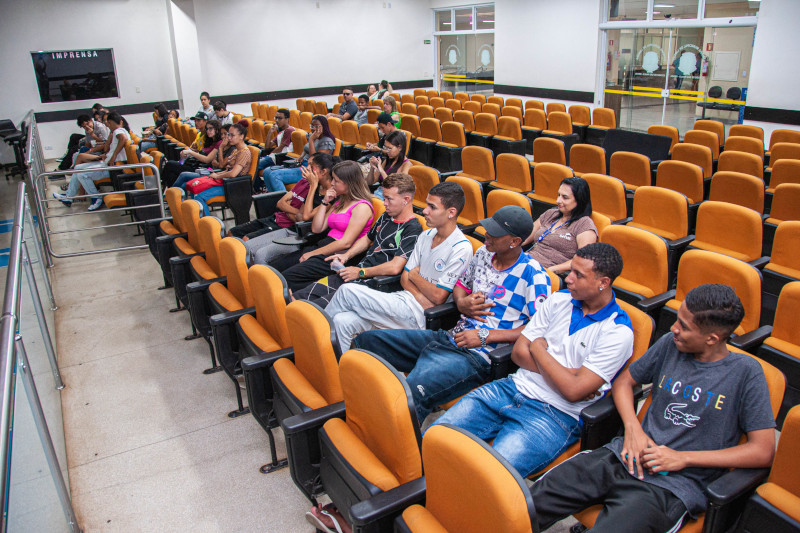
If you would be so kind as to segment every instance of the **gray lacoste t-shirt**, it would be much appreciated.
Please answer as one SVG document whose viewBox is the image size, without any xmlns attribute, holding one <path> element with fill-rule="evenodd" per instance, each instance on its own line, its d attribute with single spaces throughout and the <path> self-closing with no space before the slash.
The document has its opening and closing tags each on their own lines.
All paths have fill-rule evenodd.
<svg viewBox="0 0 800 533">
<path fill-rule="evenodd" d="M 732 352 L 722 360 L 710 363 L 697 362 L 692 355 L 679 352 L 674 343 L 670 332 L 663 336 L 638 360 L 628 368 L 635 381 L 641 384 L 653 383 L 653 401 L 643 421 L 642 427 L 655 443 L 680 451 L 716 450 L 735 446 L 744 432 L 776 427 L 771 409 L 768 387 L 760 364 L 750 356 Z M 668 475 L 645 473 L 644 481 L 669 490 L 683 502 L 694 518 L 708 506 L 704 492 L 708 484 L 724 473 L 726 469 L 706 468 L 688 468 Z M 618 437 L 605 446 L 615 452 L 620 460 L 624 437 Z"/>
</svg>

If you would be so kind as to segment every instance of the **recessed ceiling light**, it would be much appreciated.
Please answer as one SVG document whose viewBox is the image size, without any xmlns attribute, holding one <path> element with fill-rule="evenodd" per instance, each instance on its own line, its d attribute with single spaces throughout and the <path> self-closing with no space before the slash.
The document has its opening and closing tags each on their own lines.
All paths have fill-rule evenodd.
<svg viewBox="0 0 800 533">
<path fill-rule="evenodd" d="M 657 8 L 672 8 L 676 6 L 672 4 L 671 4 L 655 4 L 654 7 Z"/>
</svg>

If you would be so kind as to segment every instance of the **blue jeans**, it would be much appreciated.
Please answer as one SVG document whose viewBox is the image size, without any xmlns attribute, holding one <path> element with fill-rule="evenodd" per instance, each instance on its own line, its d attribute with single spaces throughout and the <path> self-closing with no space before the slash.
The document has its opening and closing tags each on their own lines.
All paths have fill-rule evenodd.
<svg viewBox="0 0 800 533">
<path fill-rule="evenodd" d="M 142 140 L 140 147 L 140 151 L 143 152 L 151 148 L 154 148 L 158 145 L 154 142 L 149 141 L 145 140 Z"/>
<path fill-rule="evenodd" d="M 109 172 L 107 171 L 101 171 L 82 173 L 74 173 L 71 178 L 65 195 L 70 198 L 76 196 L 81 185 L 85 190 L 87 195 L 93 195 L 92 201 L 101 197 L 93 196 L 99 194 L 94 182 L 106 178 L 110 176 Z M 90 168 L 106 167 L 105 163 L 101 161 L 93 162 L 80 164 L 75 167 L 75 170 Z"/>
<path fill-rule="evenodd" d="M 172 186 L 181 188 L 186 190 L 186 185 L 190 180 L 195 179 L 201 177 L 201 173 L 189 172 L 182 172 L 175 181 Z"/>
<path fill-rule="evenodd" d="M 291 168 L 275 167 L 265 169 L 262 176 L 268 191 L 270 192 L 281 191 L 286 191 L 285 185 L 297 183 L 302 177 L 302 167 Z M 307 167 L 307 161 L 302 164 Z"/>
<path fill-rule="evenodd" d="M 467 349 L 456 347 L 444 331 L 418 330 L 399 330 L 385 329 L 365 332 L 356 337 L 351 347 L 370 351 L 382 357 L 400 372 L 408 372 L 407 381 L 411 391 L 420 424 L 439 405 L 457 398 L 486 382 L 490 374 L 490 365 L 480 356 Z"/>
<path fill-rule="evenodd" d="M 217 196 L 224 195 L 224 187 L 220 185 L 221 186 L 215 186 L 205 190 L 195 195 L 194 196 L 194 200 L 198 201 L 202 205 L 203 211 L 203 216 L 209 216 L 209 209 L 206 203 L 208 199 Z"/>
<path fill-rule="evenodd" d="M 253 187 L 254 191 L 260 191 L 264 186 L 264 181 L 261 175 L 263 170 L 267 168 L 275 165 L 273 158 L 268 155 L 259 159 L 257 166 L 256 174 L 253 179 Z"/>
<path fill-rule="evenodd" d="M 511 376 L 485 385 L 467 395 L 434 423 L 448 423 L 466 430 L 485 440 L 494 439 L 492 446 L 524 477 L 539 471 L 547 465 L 580 437 L 580 422 L 546 403 L 531 399 L 518 391 Z"/>
</svg>

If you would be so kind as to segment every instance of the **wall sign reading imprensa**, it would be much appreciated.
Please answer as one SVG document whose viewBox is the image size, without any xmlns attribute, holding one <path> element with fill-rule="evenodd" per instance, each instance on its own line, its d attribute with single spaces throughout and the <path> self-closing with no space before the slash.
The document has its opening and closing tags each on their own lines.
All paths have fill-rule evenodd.
<svg viewBox="0 0 800 533">
<path fill-rule="evenodd" d="M 113 53 L 113 49 L 82 49 L 76 50 L 32 51 L 31 56 L 41 102 L 46 103 L 77 100 L 91 100 L 119 96 Z"/>
</svg>

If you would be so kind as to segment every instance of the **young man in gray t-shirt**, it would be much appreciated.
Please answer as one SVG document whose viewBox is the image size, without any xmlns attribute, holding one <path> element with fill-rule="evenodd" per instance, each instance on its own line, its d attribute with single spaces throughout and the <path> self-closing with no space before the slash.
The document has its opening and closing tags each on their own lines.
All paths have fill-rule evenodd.
<svg viewBox="0 0 800 533">
<path fill-rule="evenodd" d="M 730 468 L 762 468 L 771 465 L 775 446 L 774 421 L 767 384 L 760 364 L 749 355 L 728 352 L 726 341 L 744 316 L 742 305 L 732 289 L 725 285 L 702 285 L 688 292 L 669 335 L 665 335 L 615 380 L 612 395 L 625 427 L 624 437 L 617 437 L 604 447 L 589 453 L 578 455 L 556 467 L 534 484 L 531 490 L 540 527 L 545 529 L 558 520 L 596 503 L 605 504 L 594 526 L 599 531 L 632 532 L 677 530 L 688 514 L 695 519 L 708 506 L 704 493 L 706 486 Z M 652 403 L 640 425 L 634 408 L 633 386 L 652 382 Z M 743 433 L 748 437 L 743 444 L 738 444 Z"/>
</svg>

